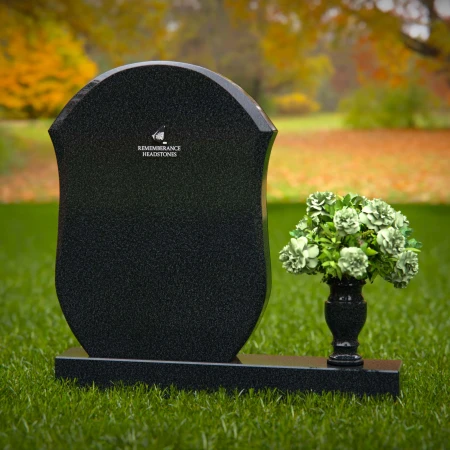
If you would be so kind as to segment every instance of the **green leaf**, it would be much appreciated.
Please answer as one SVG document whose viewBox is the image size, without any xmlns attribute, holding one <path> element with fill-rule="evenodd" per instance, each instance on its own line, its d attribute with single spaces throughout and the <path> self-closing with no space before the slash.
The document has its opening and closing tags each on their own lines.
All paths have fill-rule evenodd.
<svg viewBox="0 0 450 450">
<path fill-rule="evenodd" d="M 333 233 L 331 232 L 330 231 L 325 225 L 322 224 L 320 225 L 323 230 L 323 233 L 327 236 L 333 237 Z"/>
<path fill-rule="evenodd" d="M 351 203 L 351 196 L 352 195 L 348 194 L 343 198 L 343 203 L 346 207 L 347 206 Z"/>
<path fill-rule="evenodd" d="M 372 256 L 377 254 L 379 253 L 375 250 L 369 247 L 368 247 L 363 250 L 366 255 L 368 256 Z"/>
<path fill-rule="evenodd" d="M 352 197 L 352 201 L 353 205 L 360 207 L 362 207 L 361 206 L 363 202 L 363 197 L 359 195 L 355 194 L 353 194 Z M 358 209 L 360 209 L 359 207 Z"/>
<path fill-rule="evenodd" d="M 417 249 L 418 248 L 409 247 L 404 249 L 407 251 L 411 251 L 417 253 L 421 253 L 421 250 Z"/>
<path fill-rule="evenodd" d="M 408 227 L 404 227 L 400 228 L 400 230 L 401 234 L 402 233 L 405 238 L 407 238 L 413 233 L 413 229 L 412 229 Z"/>
<path fill-rule="evenodd" d="M 372 270 L 369 274 L 369 279 L 372 284 L 376 278 L 379 274 L 377 270 L 373 270 L 373 267 Z"/>
<path fill-rule="evenodd" d="M 354 247 L 358 245 L 357 242 L 357 241 L 354 235 L 348 235 L 343 238 L 343 243 L 345 247 Z"/>
<path fill-rule="evenodd" d="M 419 249 L 422 248 L 422 243 L 417 241 L 417 240 L 413 238 L 408 241 L 408 247 L 411 247 Z"/>
</svg>

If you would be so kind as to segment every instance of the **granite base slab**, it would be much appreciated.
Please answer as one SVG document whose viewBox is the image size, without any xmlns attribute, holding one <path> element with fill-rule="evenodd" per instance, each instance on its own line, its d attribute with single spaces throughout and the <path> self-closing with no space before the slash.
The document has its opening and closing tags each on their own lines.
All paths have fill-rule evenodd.
<svg viewBox="0 0 450 450">
<path fill-rule="evenodd" d="M 310 391 L 314 392 L 337 391 L 365 395 L 390 394 L 395 397 L 400 394 L 400 369 L 402 362 L 398 360 L 365 360 L 363 366 L 348 368 L 328 366 L 326 358 L 320 357 L 241 354 L 231 363 L 218 363 L 94 358 L 89 357 L 82 348 L 72 348 L 55 358 L 55 377 L 63 379 L 76 379 L 80 386 L 94 383 L 105 388 L 119 381 L 128 384 L 142 382 L 151 385 L 155 384 L 164 387 L 174 385 L 182 389 L 199 390 L 220 388 L 246 390 L 252 388 L 258 390 L 268 388 L 276 388 L 282 391 Z"/>
</svg>

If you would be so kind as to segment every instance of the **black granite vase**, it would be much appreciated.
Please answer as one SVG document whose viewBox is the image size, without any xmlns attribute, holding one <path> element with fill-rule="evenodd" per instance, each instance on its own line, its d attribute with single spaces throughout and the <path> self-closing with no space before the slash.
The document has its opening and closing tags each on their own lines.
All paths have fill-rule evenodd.
<svg viewBox="0 0 450 450">
<path fill-rule="evenodd" d="M 362 288 L 366 281 L 352 278 L 344 278 L 341 280 L 334 278 L 329 281 L 330 291 L 330 295 L 328 299 L 325 303 L 325 315 L 326 321 L 333 335 L 333 339 L 332 344 L 334 348 L 334 352 L 328 357 L 328 364 L 339 366 L 358 366 L 363 364 L 363 358 L 356 352 L 359 345 L 358 336 L 365 323 L 367 314 L 367 304 L 362 295 Z"/>
</svg>

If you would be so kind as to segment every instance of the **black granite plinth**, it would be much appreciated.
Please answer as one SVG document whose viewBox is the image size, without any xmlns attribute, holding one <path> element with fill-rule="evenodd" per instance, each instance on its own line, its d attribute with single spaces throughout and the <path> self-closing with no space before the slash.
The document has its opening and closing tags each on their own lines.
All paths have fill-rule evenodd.
<svg viewBox="0 0 450 450">
<path fill-rule="evenodd" d="M 90 358 L 82 348 L 71 348 L 55 359 L 55 378 L 76 379 L 80 385 L 95 384 L 106 387 L 118 381 L 128 384 L 143 382 L 150 385 L 155 384 L 164 387 L 173 385 L 183 389 L 215 389 L 222 387 L 229 389 L 253 389 L 277 388 L 283 391 L 310 391 L 320 393 L 324 391 L 339 391 L 363 395 L 390 394 L 397 397 L 400 392 L 399 372 L 402 362 L 398 360 L 364 360 L 364 366 L 348 368 L 328 366 L 326 358 L 270 355 L 251 355 L 239 354 L 232 363 L 212 363 L 169 361 Z"/>
</svg>

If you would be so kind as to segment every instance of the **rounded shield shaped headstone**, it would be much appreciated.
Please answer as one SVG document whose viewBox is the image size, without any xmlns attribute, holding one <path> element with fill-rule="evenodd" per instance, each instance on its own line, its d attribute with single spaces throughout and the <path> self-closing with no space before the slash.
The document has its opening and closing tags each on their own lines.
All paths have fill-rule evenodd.
<svg viewBox="0 0 450 450">
<path fill-rule="evenodd" d="M 224 77 L 201 67 L 176 62 L 145 62 L 121 67 L 103 74 L 88 84 L 65 107 L 49 130 L 55 148 L 60 178 L 60 199 L 56 278 L 56 290 L 65 317 L 74 334 L 91 357 L 222 362 L 231 361 L 253 331 L 263 311 L 270 292 L 270 267 L 267 234 L 265 191 L 268 160 L 276 129 L 258 105 L 239 87 Z"/>
</svg>

